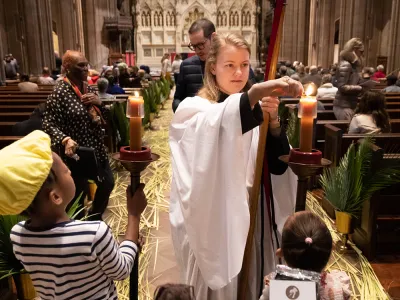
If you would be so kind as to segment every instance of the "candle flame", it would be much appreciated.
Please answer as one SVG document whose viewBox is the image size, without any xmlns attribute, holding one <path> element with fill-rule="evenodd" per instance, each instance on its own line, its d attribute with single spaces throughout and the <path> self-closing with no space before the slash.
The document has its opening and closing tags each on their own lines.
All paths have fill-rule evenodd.
<svg viewBox="0 0 400 300">
<path fill-rule="evenodd" d="M 314 88 L 313 84 L 309 84 L 307 88 L 306 87 L 305 95 L 308 96 L 312 95 L 315 91 Z"/>
<path fill-rule="evenodd" d="M 135 97 L 139 97 L 139 92 L 137 91 L 135 91 L 134 94 Z"/>
</svg>

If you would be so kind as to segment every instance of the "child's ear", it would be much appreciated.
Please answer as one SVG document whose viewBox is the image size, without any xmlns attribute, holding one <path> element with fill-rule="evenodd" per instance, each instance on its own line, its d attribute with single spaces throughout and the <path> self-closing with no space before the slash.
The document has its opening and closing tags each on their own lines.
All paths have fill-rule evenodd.
<svg viewBox="0 0 400 300">
<path fill-rule="evenodd" d="M 210 70 L 213 75 L 216 75 L 215 66 L 215 64 L 211 64 L 211 66 Z"/>
<path fill-rule="evenodd" d="M 283 253 L 281 248 L 278 248 L 276 251 L 276 256 L 280 258 L 283 258 Z"/>
<path fill-rule="evenodd" d="M 58 194 L 56 190 L 52 190 L 49 194 L 49 197 L 52 202 L 56 205 L 60 205 L 64 202 L 63 201 L 62 197 Z"/>
</svg>

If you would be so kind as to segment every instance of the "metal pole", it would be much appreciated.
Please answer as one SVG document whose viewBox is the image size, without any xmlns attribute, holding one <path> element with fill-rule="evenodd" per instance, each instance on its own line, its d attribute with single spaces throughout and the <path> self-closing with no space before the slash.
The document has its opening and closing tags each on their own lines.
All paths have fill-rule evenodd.
<svg viewBox="0 0 400 300">
<path fill-rule="evenodd" d="M 130 288 L 129 297 L 130 300 L 138 300 L 138 289 L 139 273 L 138 269 L 139 261 L 139 253 L 140 253 L 139 249 L 138 249 L 134 263 L 130 276 L 130 280 L 129 284 Z M 132 195 L 134 195 L 140 184 L 140 172 L 138 173 L 131 173 L 131 191 Z"/>
</svg>

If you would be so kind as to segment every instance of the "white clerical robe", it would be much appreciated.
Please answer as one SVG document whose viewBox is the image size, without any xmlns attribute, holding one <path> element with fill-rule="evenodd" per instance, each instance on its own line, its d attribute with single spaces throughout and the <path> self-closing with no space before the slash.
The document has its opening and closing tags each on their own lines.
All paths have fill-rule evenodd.
<svg viewBox="0 0 400 300">
<path fill-rule="evenodd" d="M 223 103 L 214 104 L 201 97 L 186 98 L 180 105 L 171 123 L 169 140 L 171 149 L 173 174 L 170 199 L 170 217 L 172 237 L 177 260 L 180 266 L 184 282 L 195 287 L 196 300 L 235 300 L 237 296 L 238 275 L 241 269 L 250 220 L 248 200 L 254 177 L 259 131 L 258 127 L 242 135 L 239 103 L 241 94 L 230 95 Z M 260 291 L 261 278 L 272 271 L 276 264 L 274 244 L 274 235 L 271 231 L 269 216 L 266 205 L 264 205 L 264 222 L 258 217 L 255 237 L 253 243 L 253 251 L 249 282 L 249 294 L 247 299 L 257 299 Z M 296 177 L 290 170 L 281 176 L 272 176 L 272 182 L 277 223 L 280 230 L 286 218 L 294 211 L 296 189 Z M 263 274 L 261 274 L 261 245 L 260 234 L 262 225 L 264 229 L 264 257 Z"/>
</svg>

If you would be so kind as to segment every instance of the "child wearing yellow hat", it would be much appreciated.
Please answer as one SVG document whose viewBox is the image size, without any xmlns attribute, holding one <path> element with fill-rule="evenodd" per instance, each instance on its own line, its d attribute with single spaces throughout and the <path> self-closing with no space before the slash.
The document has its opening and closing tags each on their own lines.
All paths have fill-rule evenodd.
<svg viewBox="0 0 400 300">
<path fill-rule="evenodd" d="M 132 197 L 128 186 L 127 195 L 128 223 L 124 241 L 119 245 L 112 235 L 110 228 L 103 221 L 83 221 L 71 220 L 66 213 L 65 209 L 75 195 L 75 186 L 69 170 L 57 154 L 53 153 L 50 148 L 50 137 L 42 131 L 36 131 L 0 151 L 0 215 L 27 213 L 29 219 L 14 226 L 11 232 L 11 239 L 15 255 L 30 275 L 36 290 L 41 299 L 117 299 L 117 293 L 113 280 L 122 280 L 129 276 L 138 250 L 138 237 L 140 216 L 147 204 L 143 191 L 143 184 Z"/>
</svg>

